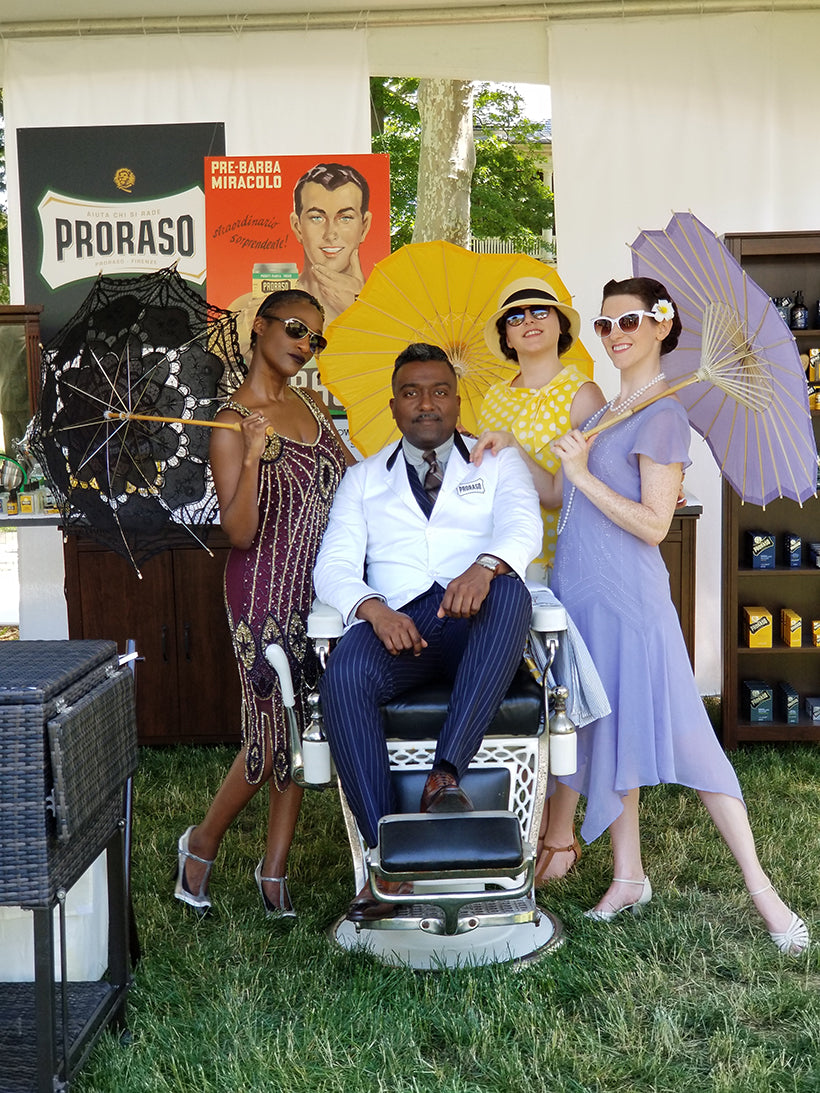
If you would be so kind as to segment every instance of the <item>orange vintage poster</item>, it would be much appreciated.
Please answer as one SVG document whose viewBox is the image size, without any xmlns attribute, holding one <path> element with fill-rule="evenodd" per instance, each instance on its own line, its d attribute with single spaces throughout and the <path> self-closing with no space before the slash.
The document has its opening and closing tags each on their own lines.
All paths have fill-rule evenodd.
<svg viewBox="0 0 820 1093">
<path fill-rule="evenodd" d="M 213 303 L 239 312 L 240 343 L 245 352 L 254 315 L 265 296 L 278 289 L 301 288 L 317 297 L 325 309 L 325 326 L 353 302 L 375 264 L 390 252 L 389 159 L 380 153 L 333 157 L 256 155 L 207 157 L 205 161 L 205 207 L 208 299 Z M 319 388 L 315 369 L 306 369 L 303 381 Z M 338 413 L 343 409 L 323 390 L 327 403 Z"/>
</svg>

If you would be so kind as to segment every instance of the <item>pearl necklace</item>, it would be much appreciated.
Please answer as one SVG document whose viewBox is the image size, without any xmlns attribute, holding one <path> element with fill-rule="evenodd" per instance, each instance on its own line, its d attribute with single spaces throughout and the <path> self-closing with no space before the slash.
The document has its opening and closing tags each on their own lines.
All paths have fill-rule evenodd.
<svg viewBox="0 0 820 1093">
<path fill-rule="evenodd" d="M 620 416 L 646 392 L 649 388 L 665 379 L 665 374 L 661 371 L 647 383 L 634 392 L 616 407 L 614 398 L 607 404 L 607 409 Z"/>
<path fill-rule="evenodd" d="M 609 409 L 618 416 L 623 415 L 627 409 L 639 399 L 642 394 L 654 385 L 665 379 L 665 373 L 661 372 L 647 383 L 627 397 L 617 408 L 613 407 L 614 399 L 610 401 L 589 420 L 588 427 L 594 427 Z M 558 536 L 563 532 L 570 514 L 577 486 L 573 485 L 566 503 L 561 512 L 556 532 Z"/>
</svg>

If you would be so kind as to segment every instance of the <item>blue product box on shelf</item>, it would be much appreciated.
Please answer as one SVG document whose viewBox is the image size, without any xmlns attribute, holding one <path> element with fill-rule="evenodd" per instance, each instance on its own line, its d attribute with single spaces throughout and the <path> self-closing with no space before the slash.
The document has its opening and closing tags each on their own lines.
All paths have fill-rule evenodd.
<svg viewBox="0 0 820 1093">
<path fill-rule="evenodd" d="M 798 724 L 800 715 L 799 698 L 798 693 L 793 686 L 785 681 L 781 681 L 776 686 L 776 702 L 777 716 L 787 724 Z"/>
<path fill-rule="evenodd" d="M 785 566 L 792 568 L 799 568 L 802 564 L 802 540 L 801 536 L 791 533 L 784 533 L 783 538 L 783 562 Z"/>
<path fill-rule="evenodd" d="M 770 533 L 758 530 L 748 530 L 746 534 L 747 555 L 749 565 L 755 569 L 775 569 L 775 539 Z"/>
<path fill-rule="evenodd" d="M 773 689 L 770 683 L 760 680 L 743 680 L 743 710 L 749 721 L 753 723 L 768 722 L 773 721 Z"/>
</svg>

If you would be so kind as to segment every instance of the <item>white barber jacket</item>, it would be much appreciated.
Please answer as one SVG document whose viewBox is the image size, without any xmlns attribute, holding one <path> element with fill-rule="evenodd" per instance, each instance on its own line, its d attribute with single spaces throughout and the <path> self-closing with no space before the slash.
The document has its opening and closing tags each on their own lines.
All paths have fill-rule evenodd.
<svg viewBox="0 0 820 1093">
<path fill-rule="evenodd" d="M 425 517 L 411 489 L 400 441 L 347 470 L 336 493 L 314 571 L 314 586 L 318 598 L 339 610 L 347 623 L 351 612 L 363 599 L 379 594 L 391 608 L 399 609 L 437 582 L 444 588 L 482 553 L 490 553 L 505 561 L 523 580 L 526 568 L 541 548 L 543 531 L 537 494 L 526 466 L 514 448 L 503 449 L 496 457 L 486 452 L 479 468 L 466 461 L 459 447 L 470 449 L 476 441 L 457 435 L 430 519 Z"/>
</svg>

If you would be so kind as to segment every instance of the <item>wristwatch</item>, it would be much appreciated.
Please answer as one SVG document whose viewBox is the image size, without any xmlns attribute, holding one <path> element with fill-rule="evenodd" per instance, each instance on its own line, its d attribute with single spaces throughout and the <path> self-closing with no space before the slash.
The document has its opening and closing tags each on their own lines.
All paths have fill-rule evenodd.
<svg viewBox="0 0 820 1093">
<path fill-rule="evenodd" d="M 494 575 L 497 574 L 500 564 L 500 560 L 495 556 L 488 554 L 481 554 L 476 559 L 476 564 L 477 564 L 489 570 L 493 571 Z"/>
</svg>

